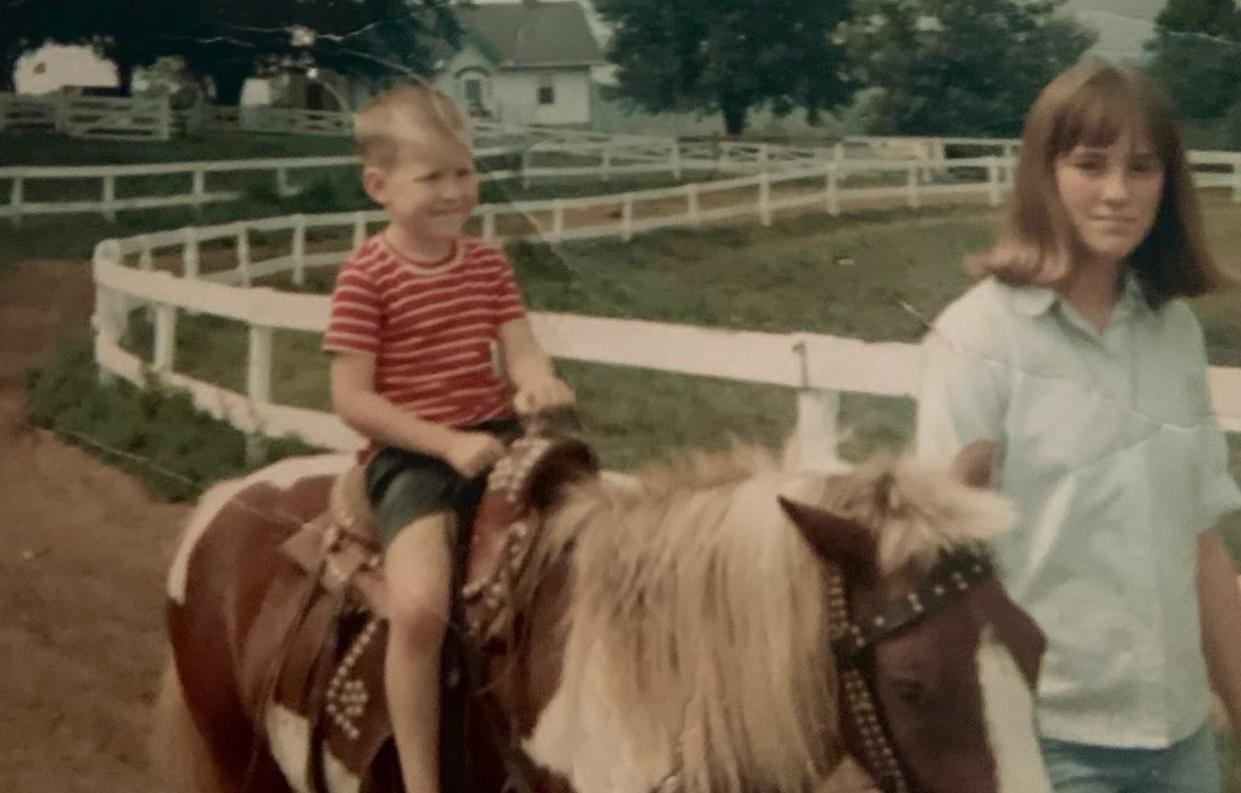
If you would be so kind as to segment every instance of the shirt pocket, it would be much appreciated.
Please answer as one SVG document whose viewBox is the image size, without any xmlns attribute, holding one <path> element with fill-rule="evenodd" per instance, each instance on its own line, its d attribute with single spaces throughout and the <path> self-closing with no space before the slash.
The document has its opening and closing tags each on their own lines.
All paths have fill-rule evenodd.
<svg viewBox="0 0 1241 793">
<path fill-rule="evenodd" d="M 1006 422 L 1006 432 L 1009 442 L 1005 451 L 1006 467 L 1011 463 L 1010 472 L 1043 477 L 1058 478 L 1104 459 L 1120 450 L 1129 434 L 1126 430 L 1129 409 L 1104 391 L 1090 388 L 1088 383 L 1073 377 L 1024 373 L 1017 373 Z"/>
</svg>

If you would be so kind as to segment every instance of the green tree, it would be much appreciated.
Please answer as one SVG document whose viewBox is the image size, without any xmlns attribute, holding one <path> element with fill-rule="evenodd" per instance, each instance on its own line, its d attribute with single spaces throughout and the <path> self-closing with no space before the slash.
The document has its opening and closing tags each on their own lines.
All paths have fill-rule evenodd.
<svg viewBox="0 0 1241 793">
<path fill-rule="evenodd" d="M 595 0 L 595 8 L 615 29 L 609 56 L 618 66 L 617 76 L 621 93 L 651 112 L 690 110 L 722 113 L 726 133 L 738 134 L 744 130 L 749 109 L 768 102 L 778 115 L 788 114 L 796 107 L 804 107 L 813 120 L 819 111 L 834 107 L 849 99 L 850 90 L 842 76 L 842 55 L 830 35 L 849 10 L 846 0 L 600 0 Z"/>
<path fill-rule="evenodd" d="M 1055 14 L 1061 0 L 855 0 L 855 18 L 840 30 L 849 59 L 851 77 L 864 86 L 879 89 L 869 110 L 876 122 L 873 132 L 925 135 L 1011 136 L 1019 134 L 1025 113 L 1043 85 L 1056 74 L 1076 61 L 1094 41 L 1094 34 Z"/>
<path fill-rule="evenodd" d="M 380 80 L 399 74 L 428 74 L 431 64 L 426 38 L 435 37 L 457 42 L 460 30 L 445 0 L 178 0 L 0 0 L 0 67 L 12 82 L 12 67 L 21 53 L 48 42 L 88 45 L 116 64 L 123 92 L 128 93 L 134 69 L 154 63 L 161 56 L 181 56 L 191 74 L 214 84 L 218 102 L 236 104 L 246 77 L 277 65 L 324 66 L 344 74 Z"/>
<path fill-rule="evenodd" d="M 0 92 L 12 92 L 14 88 L 14 72 L 17 61 L 24 53 L 33 48 L 29 31 L 33 26 L 31 19 L 38 9 L 38 5 L 30 0 L 0 0 Z"/>
<path fill-rule="evenodd" d="M 1165 87 L 1180 115 L 1193 119 L 1212 119 L 1224 116 L 1241 96 L 1241 17 L 1232 0 L 1170 0 L 1156 19 L 1157 34 L 1146 46 L 1153 56 L 1150 67 L 1153 74 Z"/>
<path fill-rule="evenodd" d="M 280 65 L 323 66 L 342 74 L 382 82 L 398 75 L 429 75 L 432 65 L 427 40 L 434 37 L 456 43 L 461 32 L 455 17 L 444 0 L 266 0 L 260 4 L 250 0 L 197 0 L 201 14 L 189 35 L 183 35 L 179 51 L 192 73 L 212 79 L 220 103 L 236 104 L 246 76 Z"/>
</svg>

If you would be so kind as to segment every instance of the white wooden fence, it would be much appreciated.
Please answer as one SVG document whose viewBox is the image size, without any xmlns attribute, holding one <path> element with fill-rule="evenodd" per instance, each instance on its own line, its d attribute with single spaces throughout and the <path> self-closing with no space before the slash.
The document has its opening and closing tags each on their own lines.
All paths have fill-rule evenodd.
<svg viewBox="0 0 1241 793">
<path fill-rule="evenodd" d="M 293 434 L 330 449 L 352 449 L 360 439 L 329 413 L 274 403 L 271 386 L 273 332 L 282 329 L 320 333 L 326 328 L 330 298 L 250 286 L 262 276 L 291 271 L 295 282 L 301 283 L 307 266 L 340 262 L 344 251 L 306 252 L 306 230 L 340 225 L 352 229 L 351 242 L 359 242 L 380 213 L 345 213 L 333 215 L 268 219 L 213 227 L 192 228 L 101 242 L 94 251 L 93 270 L 96 289 L 95 358 L 102 372 L 144 386 L 147 371 L 190 393 L 200 408 L 248 433 L 275 436 Z M 609 319 L 566 314 L 534 313 L 533 320 L 539 340 L 553 357 L 776 385 L 793 390 L 797 401 L 797 433 L 806 462 L 816 466 L 832 456 L 841 392 L 889 396 L 914 396 L 919 366 L 917 346 L 899 343 L 873 343 L 809 333 L 780 334 L 709 329 L 644 321 Z M 178 314 L 183 311 L 219 316 L 243 323 L 249 328 L 246 391 L 238 393 L 175 372 L 175 339 Z M 1241 368 L 1211 367 L 1210 380 L 1214 407 L 1227 430 L 1241 433 Z M 155 322 L 152 360 L 146 363 L 120 346 L 132 308 L 147 304 Z M 259 262 L 252 260 L 249 234 L 251 230 L 292 232 L 291 254 Z M 225 239 L 233 243 L 236 266 L 205 275 L 201 272 L 202 243 Z M 156 253 L 170 249 L 181 252 L 176 273 L 154 267 Z"/>
<path fill-rule="evenodd" d="M 171 139 L 173 132 L 173 114 L 167 97 L 132 98 L 62 95 L 32 96 L 0 94 L 0 131 L 54 131 L 74 137 L 145 141 Z"/>
<path fill-rule="evenodd" d="M 168 384 L 188 391 L 199 408 L 245 432 L 273 436 L 294 434 L 315 445 L 342 450 L 357 449 L 362 440 L 330 413 L 274 403 L 271 391 L 273 330 L 286 329 L 322 333 L 328 322 L 329 298 L 210 281 L 128 266 L 122 262 L 127 255 L 140 255 L 154 240 L 106 240 L 97 247 L 93 265 L 97 297 L 95 357 L 102 371 L 144 387 L 148 370 Z M 783 334 L 716 330 L 649 322 L 534 312 L 532 319 L 539 340 L 553 357 L 778 385 L 794 390 L 797 401 L 797 431 L 807 463 L 818 464 L 833 457 L 840 391 L 900 396 L 912 393 L 918 351 L 913 345 L 889 343 L 872 344 L 814 334 Z M 234 319 L 250 327 L 246 393 L 239 393 L 174 372 L 176 322 L 180 310 Z M 130 311 L 137 302 L 152 306 L 155 334 L 153 360 L 146 363 L 120 346 Z"/>
<path fill-rule="evenodd" d="M 559 211 L 550 202 L 511 204 L 511 212 L 561 211 L 609 206 L 620 208 L 619 235 L 627 239 L 636 231 L 673 225 L 694 225 L 700 222 L 755 213 L 767 223 L 772 210 L 815 203 L 812 195 L 773 197 L 772 186 L 822 181 L 822 201 L 836 214 L 845 191 L 840 185 L 851 178 L 869 176 L 901 183 L 853 189 L 852 194 L 860 198 L 906 197 L 908 206 L 919 207 L 924 200 L 953 193 L 985 194 L 990 204 L 998 206 L 1011 162 L 992 157 L 967 160 L 841 160 L 831 150 L 800 149 L 758 144 L 680 144 L 674 139 L 652 139 L 635 142 L 572 142 L 547 140 L 523 147 L 510 143 L 476 150 L 479 160 L 521 152 L 517 169 L 484 171 L 483 181 L 521 180 L 526 188 L 536 179 L 595 178 L 605 182 L 617 176 L 666 173 L 680 180 L 689 173 L 750 174 L 729 180 L 709 181 L 676 187 L 561 201 Z M 25 216 L 93 212 L 114 220 L 117 212 L 185 206 L 200 208 L 208 203 L 238 200 L 242 194 L 239 190 L 209 189 L 208 175 L 247 172 L 271 172 L 274 190 L 283 196 L 295 191 L 290 174 L 303 170 L 357 166 L 356 156 L 323 157 L 103 166 L 0 166 L 0 217 L 18 225 Z M 31 200 L 29 186 L 40 181 L 62 183 L 67 180 L 96 182 L 93 198 Z M 686 202 L 683 215 L 634 220 L 633 204 L 675 197 Z M 758 192 L 750 207 L 702 208 L 702 197 L 751 186 Z M 984 178 L 976 181 L 934 181 L 927 174 L 943 175 L 950 168 L 975 168 Z M 180 191 L 170 193 L 167 184 L 158 192 L 136 180 L 167 175 L 184 175 Z M 121 183 L 135 179 L 136 187 Z"/>
</svg>

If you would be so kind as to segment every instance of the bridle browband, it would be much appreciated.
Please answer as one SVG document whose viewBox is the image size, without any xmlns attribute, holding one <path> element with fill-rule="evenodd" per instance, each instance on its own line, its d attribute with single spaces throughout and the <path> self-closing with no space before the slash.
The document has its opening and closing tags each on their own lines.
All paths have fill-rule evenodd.
<svg viewBox="0 0 1241 793">
<path fill-rule="evenodd" d="M 862 623 L 854 622 L 850 614 L 847 589 L 842 572 L 833 565 L 828 580 L 828 604 L 832 648 L 837 661 L 845 703 L 845 717 L 850 719 L 861 744 L 862 757 L 858 758 L 881 790 L 887 793 L 909 793 L 910 787 L 893 746 L 893 741 L 877 707 L 872 680 L 868 679 L 866 661 L 875 645 L 894 633 L 910 627 L 954 598 L 993 576 L 994 570 L 989 553 L 982 547 L 965 546 L 943 551 L 937 563 L 928 573 L 915 591 L 889 601 L 878 614 Z"/>
</svg>

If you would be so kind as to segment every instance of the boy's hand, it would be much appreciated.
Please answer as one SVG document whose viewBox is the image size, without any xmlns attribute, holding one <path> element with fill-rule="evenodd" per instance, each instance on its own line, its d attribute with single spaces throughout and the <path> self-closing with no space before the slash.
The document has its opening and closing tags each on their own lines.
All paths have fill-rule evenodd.
<svg viewBox="0 0 1241 793">
<path fill-rule="evenodd" d="M 575 395 L 571 388 L 559 378 L 549 377 L 531 382 L 518 390 L 514 397 L 513 403 L 518 414 L 523 416 L 535 414 L 554 409 L 572 406 L 575 402 Z"/>
<path fill-rule="evenodd" d="M 443 459 L 465 478 L 473 478 L 498 461 L 505 454 L 505 447 L 497 438 L 489 434 L 480 432 L 456 432 L 445 449 Z"/>
</svg>

